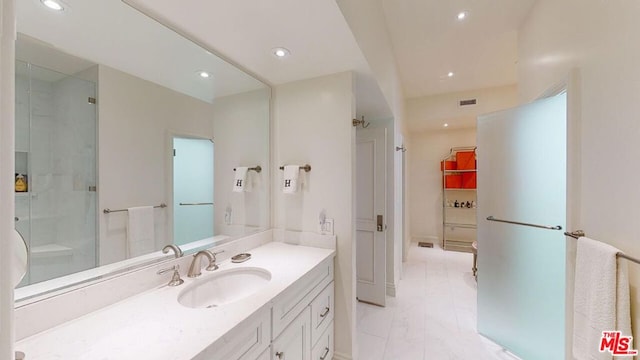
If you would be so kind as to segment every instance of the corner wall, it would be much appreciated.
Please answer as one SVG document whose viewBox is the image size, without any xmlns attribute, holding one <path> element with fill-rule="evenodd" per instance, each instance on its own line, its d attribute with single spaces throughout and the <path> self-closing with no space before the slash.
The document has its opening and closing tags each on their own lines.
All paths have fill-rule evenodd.
<svg viewBox="0 0 640 360">
<path fill-rule="evenodd" d="M 354 189 L 355 131 L 351 124 L 355 108 L 353 99 L 354 79 L 351 73 L 347 72 L 275 86 L 274 91 L 274 130 L 273 149 L 274 153 L 273 210 L 274 227 L 288 230 L 317 232 L 319 215 L 324 209 L 328 218 L 334 218 L 334 227 L 337 238 L 337 255 L 335 261 L 335 359 L 357 359 L 355 347 L 355 266 Z M 306 182 L 297 194 L 283 194 L 281 190 L 282 173 L 277 167 L 288 164 L 308 164 L 313 168 L 309 173 L 300 172 Z"/>
<path fill-rule="evenodd" d="M 634 163 L 640 156 L 640 123 L 637 118 L 640 111 L 640 67 L 640 48 L 637 44 L 637 36 L 640 32 L 640 8 L 636 2 L 622 1 L 607 2 L 570 0 L 565 1 L 539 0 L 534 6 L 527 20 L 520 29 L 518 73 L 521 102 L 529 102 L 567 78 L 572 69 L 578 69 L 580 81 L 576 88 L 579 101 L 572 109 L 570 104 L 570 116 L 578 114 L 578 127 L 574 129 L 577 146 L 569 150 L 569 155 L 582 159 L 577 166 L 575 179 L 567 185 L 577 193 L 577 198 L 566 206 L 576 209 L 570 220 L 575 228 L 569 230 L 583 229 L 589 237 L 608 243 L 635 257 L 640 257 L 640 240 L 637 225 L 640 218 L 640 194 L 637 184 L 640 173 Z M 640 266 L 629 262 L 633 330 L 636 338 L 640 332 Z M 575 258 L 568 257 L 567 267 L 575 267 Z M 575 243 L 568 239 L 568 247 L 575 247 Z"/>
<path fill-rule="evenodd" d="M 15 110 L 15 40 L 16 36 L 15 5 L 15 0 L 0 0 L 0 171 L 5 175 L 14 173 Z M 0 253 L 0 359 L 13 359 L 15 334 L 14 323 L 14 300 L 13 283 L 14 271 L 12 267 L 14 250 L 14 246 L 11 241 L 14 227 L 14 184 L 12 176 L 0 176 L 0 245 L 2 249 Z"/>
<path fill-rule="evenodd" d="M 249 229 L 266 228 L 270 226 L 269 212 L 270 208 L 269 204 L 271 187 L 269 185 L 270 176 L 274 169 L 270 165 L 269 140 L 270 88 L 214 99 L 213 107 L 215 120 L 213 122 L 215 167 L 214 178 L 214 197 L 216 205 L 214 214 L 215 234 L 237 235 L 236 231 L 243 233 Z M 251 181 L 252 187 L 250 192 L 233 192 L 232 187 L 235 176 L 233 169 L 239 166 L 254 167 L 258 165 L 262 167 L 262 172 L 248 171 L 246 180 Z M 231 224 L 225 224 L 225 212 L 227 208 L 231 209 Z"/>
</svg>

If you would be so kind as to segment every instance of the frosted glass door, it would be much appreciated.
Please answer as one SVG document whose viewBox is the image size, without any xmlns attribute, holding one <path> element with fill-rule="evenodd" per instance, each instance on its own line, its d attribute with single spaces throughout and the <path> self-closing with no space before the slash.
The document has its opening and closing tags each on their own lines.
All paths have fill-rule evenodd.
<svg viewBox="0 0 640 360">
<path fill-rule="evenodd" d="M 174 138 L 173 142 L 174 148 L 173 183 L 174 191 L 174 244 L 181 245 L 213 236 L 214 229 L 213 222 L 214 211 L 213 204 L 214 149 L 213 142 L 208 139 Z"/>
<path fill-rule="evenodd" d="M 483 116 L 478 119 L 477 143 L 478 147 L 478 331 L 524 359 L 565 359 L 565 238 L 563 234 L 566 222 L 566 96 L 562 94 L 514 109 Z M 489 221 L 485 219 L 490 216 L 499 219 L 551 226 L 561 226 L 563 230 L 553 230 Z"/>
</svg>

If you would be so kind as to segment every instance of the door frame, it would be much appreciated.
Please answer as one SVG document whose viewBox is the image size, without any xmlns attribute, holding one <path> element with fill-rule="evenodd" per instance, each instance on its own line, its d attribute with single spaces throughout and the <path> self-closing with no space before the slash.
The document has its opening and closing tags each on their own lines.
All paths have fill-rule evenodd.
<svg viewBox="0 0 640 360">
<path fill-rule="evenodd" d="M 174 159 L 173 150 L 173 139 L 177 137 L 178 138 L 209 140 L 215 145 L 214 138 L 201 135 L 168 129 L 166 133 L 165 140 L 165 148 L 166 154 L 165 161 L 165 166 L 166 202 L 167 206 L 166 211 L 167 221 L 167 234 L 165 240 L 165 245 L 174 243 L 173 239 L 174 229 L 174 210 L 173 206 L 174 202 L 174 198 L 173 163 Z M 215 186 L 214 188 L 214 199 L 215 197 Z"/>
</svg>

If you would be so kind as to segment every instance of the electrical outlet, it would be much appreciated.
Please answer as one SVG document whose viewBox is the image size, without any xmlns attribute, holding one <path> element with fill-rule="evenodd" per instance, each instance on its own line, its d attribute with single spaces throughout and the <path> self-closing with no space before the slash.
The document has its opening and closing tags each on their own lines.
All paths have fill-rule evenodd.
<svg viewBox="0 0 640 360">
<path fill-rule="evenodd" d="M 326 218 L 323 224 L 320 224 L 320 234 L 323 235 L 334 235 L 334 219 L 332 219 Z"/>
</svg>

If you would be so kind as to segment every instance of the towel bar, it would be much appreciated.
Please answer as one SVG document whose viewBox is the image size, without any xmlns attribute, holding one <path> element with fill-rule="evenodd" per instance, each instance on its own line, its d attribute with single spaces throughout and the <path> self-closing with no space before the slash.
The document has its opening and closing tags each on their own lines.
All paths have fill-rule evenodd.
<svg viewBox="0 0 640 360">
<path fill-rule="evenodd" d="M 299 169 L 304 170 L 306 172 L 310 172 L 311 170 L 311 166 L 308 164 L 304 165 L 306 166 L 300 166 Z M 280 166 L 279 168 L 280 170 L 284 170 L 284 166 Z"/>
<path fill-rule="evenodd" d="M 122 209 L 112 210 L 108 208 L 103 209 L 103 213 L 107 214 L 115 212 L 121 212 L 128 211 L 128 209 Z M 157 206 L 152 206 L 155 208 L 166 208 L 167 206 L 167 205 L 163 203 Z"/>
<path fill-rule="evenodd" d="M 260 165 L 256 165 L 258 166 L 248 168 L 249 171 L 257 171 L 255 172 L 259 173 L 263 170 L 262 169 Z M 233 171 L 236 171 L 236 168 L 234 168 Z"/>
<path fill-rule="evenodd" d="M 562 230 L 562 226 L 557 225 L 557 226 L 538 225 L 536 224 L 526 223 L 514 221 L 507 220 L 497 219 L 492 216 L 490 216 L 485 219 L 489 221 L 501 222 L 511 224 L 526 226 L 540 228 L 552 230 Z"/>
<path fill-rule="evenodd" d="M 576 230 L 578 231 L 570 232 L 565 232 L 564 235 L 575 239 L 586 236 L 585 232 L 581 230 Z M 639 259 L 632 257 L 620 252 L 616 253 L 616 257 L 626 259 L 635 263 L 640 264 L 640 259 Z"/>
</svg>

